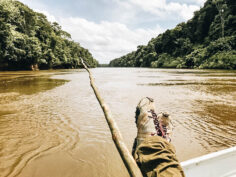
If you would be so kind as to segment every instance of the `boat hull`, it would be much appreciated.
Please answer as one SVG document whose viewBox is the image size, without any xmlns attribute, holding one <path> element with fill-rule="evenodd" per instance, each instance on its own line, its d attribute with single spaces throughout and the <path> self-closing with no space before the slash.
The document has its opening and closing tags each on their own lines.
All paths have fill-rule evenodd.
<svg viewBox="0 0 236 177">
<path fill-rule="evenodd" d="M 231 148 L 230 148 L 216 152 L 202 156 L 197 158 L 191 159 L 187 161 L 182 162 L 181 164 L 187 177 L 236 177 L 236 146 Z"/>
</svg>

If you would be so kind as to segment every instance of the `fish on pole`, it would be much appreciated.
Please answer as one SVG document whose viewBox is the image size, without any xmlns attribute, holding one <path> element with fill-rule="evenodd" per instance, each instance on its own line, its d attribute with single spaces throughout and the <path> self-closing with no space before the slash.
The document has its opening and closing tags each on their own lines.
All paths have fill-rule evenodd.
<svg viewBox="0 0 236 177">
<path fill-rule="evenodd" d="M 89 74 L 90 82 L 90 84 L 100 105 L 104 113 L 104 114 L 112 135 L 112 138 L 121 157 L 131 177 L 143 177 L 143 176 L 138 166 L 128 149 L 125 144 L 122 136 L 117 125 L 107 104 L 106 105 L 98 90 L 95 84 L 94 79 L 91 72 L 85 63 L 82 58 L 80 58 L 82 64 Z"/>
</svg>

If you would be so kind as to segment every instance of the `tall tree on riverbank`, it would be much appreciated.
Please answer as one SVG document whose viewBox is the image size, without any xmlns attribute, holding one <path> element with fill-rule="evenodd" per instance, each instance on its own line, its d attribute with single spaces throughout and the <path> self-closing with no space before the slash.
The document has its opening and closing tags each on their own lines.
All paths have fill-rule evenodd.
<svg viewBox="0 0 236 177">
<path fill-rule="evenodd" d="M 12 69 L 16 70 L 21 69 L 30 69 L 31 66 L 44 69 L 57 68 L 76 68 L 82 66 L 78 57 L 83 57 L 91 67 L 96 67 L 98 63 L 92 56 L 88 50 L 81 47 L 79 43 L 72 41 L 70 34 L 62 30 L 59 24 L 55 23 L 50 23 L 47 19 L 45 15 L 35 12 L 20 2 L 11 0 L 1 0 L 0 3 L 0 69 Z"/>
<path fill-rule="evenodd" d="M 213 0 L 213 5 L 214 3 L 216 7 L 220 16 L 221 26 L 221 28 L 222 36 L 220 37 L 224 38 L 224 34 L 225 18 L 225 11 L 227 11 L 227 4 L 223 1 L 225 0 Z"/>
<path fill-rule="evenodd" d="M 119 58 L 112 60 L 109 65 L 112 66 L 127 67 L 143 67 L 166 68 L 208 68 L 231 69 L 236 69 L 236 0 L 207 0 L 202 8 L 194 13 L 194 17 L 185 23 L 180 23 L 173 29 L 165 32 L 150 40 L 146 46 L 138 46 L 137 50 Z"/>
</svg>

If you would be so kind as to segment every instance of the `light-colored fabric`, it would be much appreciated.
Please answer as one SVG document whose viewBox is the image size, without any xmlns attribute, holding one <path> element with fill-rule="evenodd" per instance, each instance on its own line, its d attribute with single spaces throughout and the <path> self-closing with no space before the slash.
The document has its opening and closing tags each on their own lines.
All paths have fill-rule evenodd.
<svg viewBox="0 0 236 177">
<path fill-rule="evenodd" d="M 137 146 L 135 151 L 133 155 L 142 172 L 144 177 L 183 177 L 185 176 L 181 166 L 175 154 L 175 149 L 173 145 L 165 140 L 165 139 L 159 136 L 148 136 Z"/>
</svg>

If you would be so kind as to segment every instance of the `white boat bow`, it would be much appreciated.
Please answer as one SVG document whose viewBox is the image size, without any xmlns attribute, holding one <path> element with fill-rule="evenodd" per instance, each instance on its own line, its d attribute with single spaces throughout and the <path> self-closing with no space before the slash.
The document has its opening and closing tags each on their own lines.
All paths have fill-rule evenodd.
<svg viewBox="0 0 236 177">
<path fill-rule="evenodd" d="M 212 153 L 199 157 L 182 162 L 181 164 L 187 177 L 236 177 L 236 146 L 231 148 Z"/>
</svg>

